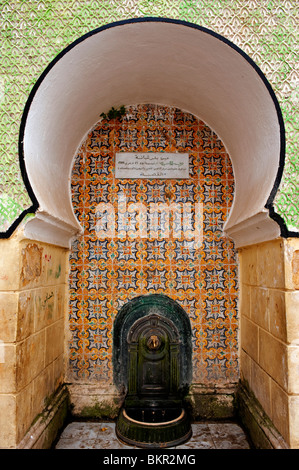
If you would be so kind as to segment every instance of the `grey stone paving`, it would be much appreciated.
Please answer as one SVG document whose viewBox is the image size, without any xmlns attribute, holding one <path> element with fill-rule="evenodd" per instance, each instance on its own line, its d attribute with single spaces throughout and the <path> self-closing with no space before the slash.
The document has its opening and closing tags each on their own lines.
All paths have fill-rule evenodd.
<svg viewBox="0 0 299 470">
<path fill-rule="evenodd" d="M 65 427 L 54 449 L 130 449 L 134 448 L 119 441 L 115 433 L 115 424 L 110 422 L 94 423 L 96 422 L 72 422 Z M 188 442 L 176 447 L 178 449 L 249 449 L 250 447 L 246 435 L 241 427 L 235 423 L 197 423 L 192 425 L 192 436 Z"/>
</svg>

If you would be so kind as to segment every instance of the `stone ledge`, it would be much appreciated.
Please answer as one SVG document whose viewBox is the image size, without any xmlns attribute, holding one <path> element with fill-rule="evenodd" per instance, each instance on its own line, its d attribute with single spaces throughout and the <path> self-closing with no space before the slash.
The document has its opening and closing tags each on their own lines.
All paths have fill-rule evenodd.
<svg viewBox="0 0 299 470">
<path fill-rule="evenodd" d="M 82 418 L 115 419 L 118 415 L 120 409 L 124 398 L 113 385 L 102 385 L 81 383 L 81 384 L 76 383 L 74 384 L 67 384 L 67 386 L 70 398 L 70 411 L 73 416 Z"/>
<path fill-rule="evenodd" d="M 236 395 L 236 407 L 238 415 L 243 425 L 246 429 L 256 449 L 289 449 L 288 445 L 280 434 L 264 411 L 252 392 L 249 391 L 244 385 L 240 383 Z"/>
<path fill-rule="evenodd" d="M 118 415 L 120 409 L 124 398 L 117 390 L 114 386 L 100 387 L 94 384 L 83 384 L 68 384 L 71 406 L 71 414 L 76 417 L 84 418 L 115 419 Z M 237 384 L 230 384 L 221 387 L 205 386 L 198 384 L 193 384 L 185 400 L 186 405 L 193 420 L 204 419 L 232 419 L 235 415 L 235 396 Z"/>
<path fill-rule="evenodd" d="M 59 431 L 63 426 L 68 413 L 69 405 L 69 395 L 66 387 L 62 386 L 52 398 L 51 402 L 47 406 L 45 410 L 38 416 L 34 424 L 30 428 L 22 440 L 17 446 L 17 449 L 50 449 L 57 436 Z"/>
<path fill-rule="evenodd" d="M 229 384 L 226 386 L 220 386 L 216 387 L 206 386 L 199 384 L 193 384 L 190 388 L 189 392 L 185 400 L 191 416 L 194 421 L 205 419 L 209 420 L 230 419 L 235 417 L 235 402 L 236 384 Z"/>
</svg>

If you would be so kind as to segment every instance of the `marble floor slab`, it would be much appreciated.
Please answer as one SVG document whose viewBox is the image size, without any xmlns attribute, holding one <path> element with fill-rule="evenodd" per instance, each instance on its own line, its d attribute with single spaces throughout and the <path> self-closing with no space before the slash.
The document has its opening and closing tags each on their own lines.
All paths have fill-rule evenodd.
<svg viewBox="0 0 299 470">
<path fill-rule="evenodd" d="M 74 422 L 67 425 L 61 434 L 59 439 L 55 446 L 55 449 L 133 449 L 134 447 L 127 445 L 119 440 L 115 433 L 115 423 L 107 422 Z M 225 423 L 204 422 L 192 424 L 192 437 L 185 443 L 176 447 L 176 449 L 249 449 L 250 445 L 247 436 L 241 427 L 236 423 L 231 422 Z"/>
</svg>

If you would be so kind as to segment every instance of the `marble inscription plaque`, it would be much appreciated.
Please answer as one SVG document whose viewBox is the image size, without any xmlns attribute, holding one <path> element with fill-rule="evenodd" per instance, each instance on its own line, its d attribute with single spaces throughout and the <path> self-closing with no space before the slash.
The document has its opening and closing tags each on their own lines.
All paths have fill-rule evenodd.
<svg viewBox="0 0 299 470">
<path fill-rule="evenodd" d="M 123 152 L 119 153 L 116 153 L 115 166 L 115 178 L 136 179 L 150 178 L 173 179 L 184 179 L 189 178 L 189 155 L 186 153 L 152 152 L 146 153 Z"/>
</svg>

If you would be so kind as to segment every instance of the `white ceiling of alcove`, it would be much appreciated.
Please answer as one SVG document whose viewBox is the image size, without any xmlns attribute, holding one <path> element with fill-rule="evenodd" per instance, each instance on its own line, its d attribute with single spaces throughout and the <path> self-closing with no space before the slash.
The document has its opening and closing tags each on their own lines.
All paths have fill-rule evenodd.
<svg viewBox="0 0 299 470">
<path fill-rule="evenodd" d="M 85 37 L 67 50 L 49 69 L 35 90 L 25 121 L 23 151 L 27 174 L 33 190 L 38 201 L 43 219 L 59 220 L 76 231 L 79 227 L 72 209 L 69 180 L 74 156 L 78 147 L 92 126 L 99 120 L 100 114 L 120 105 L 144 103 L 154 103 L 178 107 L 194 114 L 208 124 L 222 139 L 230 155 L 234 170 L 236 187 L 234 202 L 226 228 L 228 232 L 248 220 L 262 220 L 259 229 L 263 229 L 265 206 L 274 184 L 280 164 L 281 130 L 276 107 L 273 98 L 261 77 L 249 61 L 233 47 L 204 30 L 173 22 L 148 20 L 114 25 Z M 279 226 L 271 220 L 271 234 L 279 233 Z"/>
</svg>

